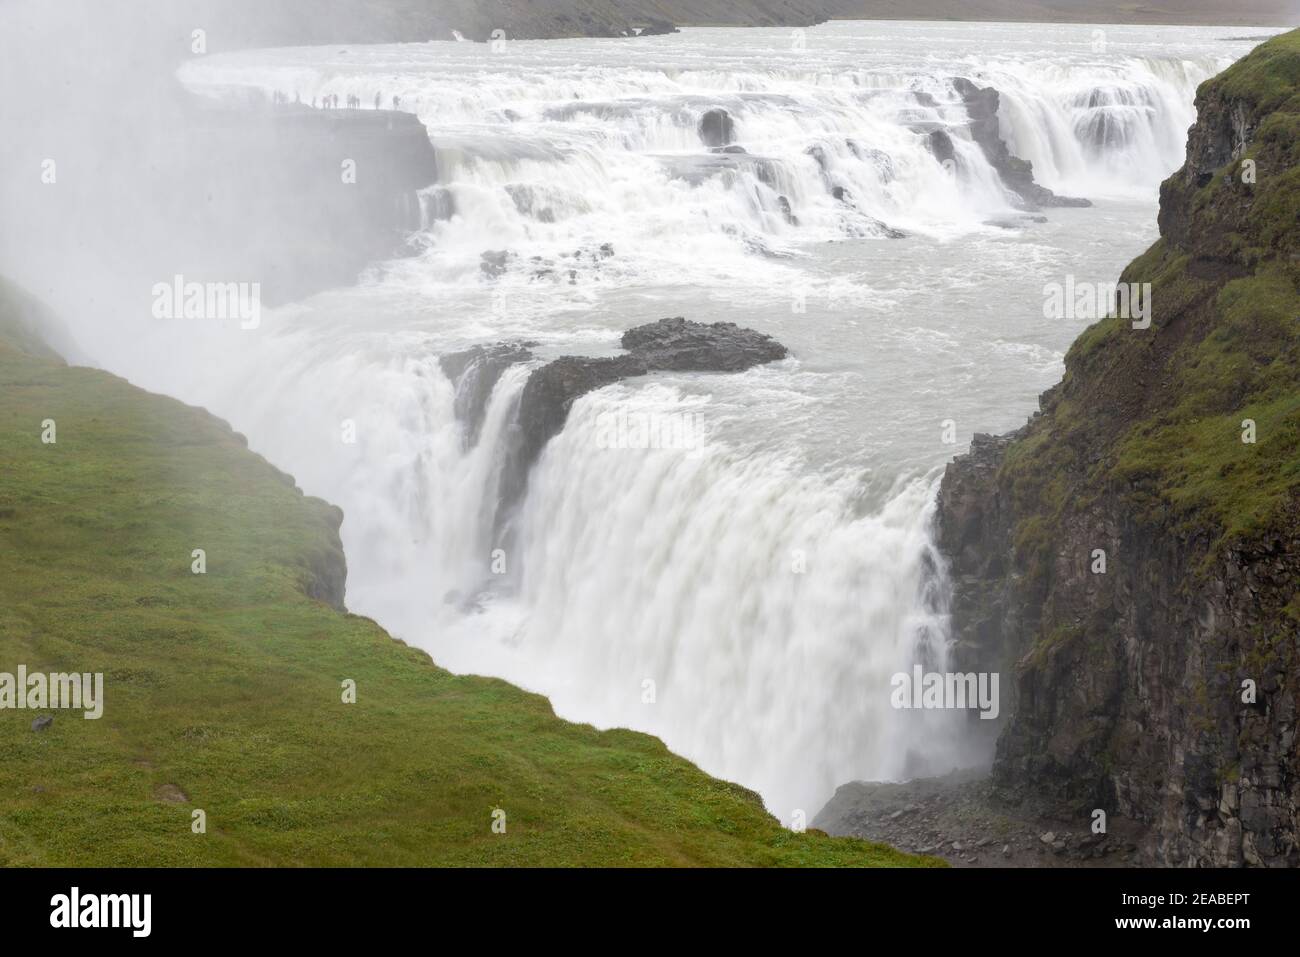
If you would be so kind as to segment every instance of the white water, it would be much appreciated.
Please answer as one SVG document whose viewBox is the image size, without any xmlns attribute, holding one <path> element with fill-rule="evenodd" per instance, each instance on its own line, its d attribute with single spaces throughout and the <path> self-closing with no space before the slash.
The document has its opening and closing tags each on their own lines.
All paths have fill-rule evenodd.
<svg viewBox="0 0 1300 957">
<path fill-rule="evenodd" d="M 454 670 L 499 675 L 548 695 L 564 718 L 649 731 L 711 772 L 753 786 L 785 821 L 799 808 L 811 819 L 836 785 L 857 778 L 895 778 L 981 759 L 964 748 L 960 717 L 891 710 L 889 676 L 919 660 L 942 667 L 947 624 L 928 528 L 938 468 L 979 432 L 1016 427 L 1059 374 L 1064 350 L 1082 327 L 1041 319 L 1041 286 L 1068 273 L 1105 282 L 1154 237 L 1155 187 L 1179 162 L 1196 84 L 1247 51 L 1223 29 L 1105 27 L 1106 51 L 1094 51 L 1094 28 L 981 24 L 839 23 L 805 32 L 710 30 L 625 41 L 510 42 L 502 52 L 467 43 L 263 51 L 196 60 L 181 77 L 214 96 L 247 85 L 301 96 L 398 94 L 432 129 L 443 181 L 428 193 L 421 255 L 374 268 L 362 283 L 268 315 L 257 333 L 195 326 L 104 338 L 93 346 L 109 366 L 224 415 L 305 488 L 344 507 L 350 604 Z M 491 569 L 497 468 L 526 369 L 515 369 L 498 385 L 478 444 L 467 448 L 437 356 L 470 344 L 520 336 L 539 342 L 538 356 L 612 353 L 622 329 L 669 315 L 736 322 L 778 336 L 794 357 L 738 376 L 652 376 L 583 397 L 534 470 L 501 575 Z M 978 148 L 964 137 L 954 75 L 1002 90 L 1004 135 L 1050 187 L 1096 200 L 1096 208 L 1047 211 L 1045 223 L 1018 216 Z M 596 438 L 601 414 L 693 415 L 705 433 L 691 449 L 608 449 Z M 748 157 L 716 157 L 701 147 L 695 123 L 712 106 L 730 110 Z M 931 128 L 949 129 L 961 164 L 953 178 L 924 145 Z M 489 281 L 479 267 L 489 249 L 515 253 L 505 276 Z M 847 187 L 856 209 L 837 202 L 827 186 Z M 907 231 L 908 239 L 882 240 L 880 223 Z M 344 421 L 356 423 L 356 444 L 340 440 Z M 786 196 L 799 225 L 786 223 L 778 197 Z M 701 176 L 701 163 L 731 164 Z"/>
</svg>

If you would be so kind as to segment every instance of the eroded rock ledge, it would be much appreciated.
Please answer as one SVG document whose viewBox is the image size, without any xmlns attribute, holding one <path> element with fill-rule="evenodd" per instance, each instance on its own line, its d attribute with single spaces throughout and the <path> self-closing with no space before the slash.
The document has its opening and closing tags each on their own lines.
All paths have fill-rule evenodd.
<svg viewBox="0 0 1300 957">
<path fill-rule="evenodd" d="M 971 135 L 999 175 L 1005 186 L 1019 197 L 1023 208 L 1029 212 L 1046 207 L 1087 207 L 1092 205 L 1088 199 L 1059 196 L 1034 180 L 1032 163 L 1013 155 L 1000 133 L 997 115 L 1000 103 L 1000 94 L 995 88 L 981 87 L 963 76 L 953 79 L 954 89 L 962 96 L 970 121 Z M 944 148 L 942 143 L 932 144 L 937 156 Z M 947 146 L 948 156 L 953 155 L 950 142 Z"/>
<path fill-rule="evenodd" d="M 587 393 L 625 379 L 643 376 L 657 371 L 734 373 L 788 357 L 788 349 L 771 337 L 732 323 L 703 324 L 676 317 L 629 329 L 620 337 L 625 354 L 611 357 L 563 356 L 533 370 L 522 392 L 500 492 L 503 515 L 522 498 L 529 472 L 547 442 L 562 430 L 574 401 Z M 495 385 L 506 367 L 533 360 L 532 344 L 515 342 L 480 346 L 444 357 L 440 364 L 457 389 L 456 408 L 462 413 L 470 443 L 477 441 L 484 411 Z"/>
</svg>

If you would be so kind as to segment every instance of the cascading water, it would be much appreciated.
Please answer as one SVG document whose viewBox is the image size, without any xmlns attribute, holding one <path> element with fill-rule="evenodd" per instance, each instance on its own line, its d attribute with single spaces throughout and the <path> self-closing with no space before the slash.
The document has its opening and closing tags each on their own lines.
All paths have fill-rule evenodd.
<svg viewBox="0 0 1300 957">
<path fill-rule="evenodd" d="M 1101 62 L 1067 66 L 1034 64 L 1033 83 L 1019 69 L 994 71 L 987 79 L 1002 92 L 1004 103 L 999 115 L 1003 133 L 1014 153 L 1032 162 L 1038 180 L 1057 191 L 1085 195 L 1147 195 L 1167 172 L 1181 165 L 1188 127 L 1196 120 L 1190 92 L 1225 64 L 1137 56 L 1118 64 Z"/>
<path fill-rule="evenodd" d="M 943 667 L 943 609 L 927 602 L 923 589 L 938 568 L 928 542 L 930 483 L 908 482 L 879 509 L 855 510 L 856 476 L 815 476 L 777 454 L 707 442 L 694 454 L 655 449 L 636 454 L 591 448 L 600 413 L 665 415 L 675 397 L 652 387 L 634 394 L 622 389 L 579 401 L 571 425 L 549 448 L 536 474 L 522 522 L 520 607 L 527 610 L 527 639 L 492 663 L 494 672 L 545 686 L 561 713 L 598 713 L 604 722 L 642 728 L 671 741 L 691 741 L 691 757 L 755 787 L 786 815 L 803 808 L 810 818 L 818 808 L 802 802 L 856 776 L 895 777 L 943 763 L 925 726 L 892 710 L 881 689 L 924 650 Z M 458 663 L 472 668 L 472 653 Z"/>
<path fill-rule="evenodd" d="M 651 731 L 709 771 L 756 788 L 781 818 L 814 814 L 839 782 L 934 772 L 979 758 L 963 750 L 962 715 L 895 711 L 889 677 L 917 662 L 941 671 L 945 657 L 945 584 L 928 530 L 938 469 L 973 433 L 1015 427 L 1059 374 L 1063 352 L 1082 326 L 1042 320 L 1041 285 L 1071 272 L 1107 280 L 1153 236 L 1155 185 L 1178 164 L 1196 85 L 1248 49 L 1215 29 L 1107 28 L 1111 52 L 1097 53 L 1093 28 L 989 24 L 838 23 L 806 32 L 710 30 L 625 41 L 508 42 L 503 50 L 471 43 L 256 51 L 197 60 L 181 72 L 191 88 L 221 96 L 236 88 L 400 100 L 429 126 L 438 153 L 440 181 L 424 192 L 419 255 L 374 267 L 358 286 L 269 313 L 258 333 L 176 330 L 96 343 L 107 365 L 223 414 L 306 489 L 344 507 L 350 604 L 454 670 L 498 675 L 549 695 L 562 717 Z M 541 456 L 503 539 L 498 491 L 516 408 L 530 368 L 561 353 L 612 354 L 623 329 L 667 316 L 734 321 L 778 337 L 793 358 L 736 375 L 654 375 L 583 396 Z M 1095 200 L 1095 209 L 1052 210 L 1044 222 L 1023 215 L 969 133 L 955 76 L 1000 90 L 1002 136 L 1047 187 Z M 528 339 L 534 358 L 503 371 L 473 416 L 440 360 L 470 345 Z M 607 442 L 609 421 L 690 423 L 689 443 Z M 718 109 L 735 125 L 726 147 L 706 148 L 700 124 Z M 934 146 L 936 130 L 952 143 L 949 169 Z"/>
</svg>

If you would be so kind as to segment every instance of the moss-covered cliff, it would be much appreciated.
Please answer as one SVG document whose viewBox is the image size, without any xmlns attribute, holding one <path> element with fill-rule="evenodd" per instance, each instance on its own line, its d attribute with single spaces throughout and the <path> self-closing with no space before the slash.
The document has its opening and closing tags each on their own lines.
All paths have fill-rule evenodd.
<svg viewBox="0 0 1300 957">
<path fill-rule="evenodd" d="M 1098 807 L 1150 825 L 1150 859 L 1169 864 L 1300 864 L 1300 767 L 1295 736 L 1300 660 L 1300 155 L 1300 31 L 1273 39 L 1198 91 L 1198 121 L 1190 133 L 1186 164 L 1161 187 L 1160 240 L 1126 269 L 1121 282 L 1152 285 L 1151 328 L 1115 316 L 1080 335 L 1067 356 L 1064 380 L 1041 398 L 1041 412 L 1011 437 L 978 436 L 970 453 L 950 465 L 940 494 L 939 533 L 954 572 L 958 662 L 1011 674 L 1008 716 L 997 743 L 993 778 L 1003 796 L 1085 816 Z"/>
</svg>

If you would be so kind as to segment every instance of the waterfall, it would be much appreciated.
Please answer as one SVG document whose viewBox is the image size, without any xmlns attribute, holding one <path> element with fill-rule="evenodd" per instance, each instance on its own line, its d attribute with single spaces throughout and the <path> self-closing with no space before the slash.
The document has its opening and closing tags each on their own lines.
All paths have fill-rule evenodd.
<svg viewBox="0 0 1300 957">
<path fill-rule="evenodd" d="M 1197 84 L 1243 52 L 1207 30 L 1163 30 L 1159 51 L 1138 31 L 1115 30 L 1120 51 L 1101 59 L 1088 48 L 1089 28 L 959 24 L 834 24 L 808 32 L 808 50 L 789 49 L 789 31 L 702 31 L 625 41 L 446 43 L 243 52 L 191 61 L 180 73 L 191 89 L 217 96 L 248 87 L 317 96 L 397 96 L 431 128 L 440 180 L 422 193 L 417 255 L 376 265 L 357 287 L 269 313 L 257 335 L 172 329 L 95 339 L 105 361 L 148 385 L 212 407 L 309 491 L 343 506 L 349 604 L 453 670 L 497 675 L 547 695 L 563 718 L 653 732 L 708 771 L 757 789 L 782 820 L 813 816 L 839 783 L 941 772 L 964 761 L 961 714 L 900 712 L 890 706 L 890 676 L 917 663 L 942 671 L 946 654 L 946 584 L 929 528 L 939 467 L 961 447 L 939 436 L 949 418 L 960 432 L 1017 425 L 1060 371 L 1062 353 L 1079 330 L 1042 324 L 1035 269 L 1115 270 L 1149 241 L 1157 183 L 1177 166 Z M 612 386 L 581 397 L 534 467 L 526 495 L 501 535 L 497 491 L 521 393 L 532 367 L 558 355 L 612 353 L 622 329 L 676 313 L 704 321 L 726 318 L 779 336 L 795 357 L 732 377 L 659 376 Z M 1086 245 L 1075 240 L 1089 211 L 1069 210 L 1041 228 L 1024 217 L 969 132 L 958 77 L 999 90 L 1001 135 L 1047 187 L 1099 201 L 1123 242 Z M 440 361 L 475 344 L 528 339 L 534 358 L 512 365 L 471 403 Z M 598 439 L 610 417 L 693 423 L 688 448 Z M 814 305 L 792 310 L 793 292 L 808 287 Z M 730 142 L 710 150 L 706 127 Z"/>
<path fill-rule="evenodd" d="M 1227 64 L 1216 61 L 1176 61 L 1136 56 L 1117 63 L 1108 62 L 1070 68 L 1036 66 L 1032 80 L 1007 70 L 989 79 L 1004 95 L 999 117 L 1005 138 L 1014 152 L 1033 163 L 1038 180 L 1052 189 L 1084 195 L 1130 195 L 1148 193 L 1172 170 L 1181 165 L 1187 130 L 1195 120 L 1193 101 L 1195 88 Z"/>
<path fill-rule="evenodd" d="M 676 395 L 655 387 L 636 391 L 617 389 L 579 400 L 566 431 L 545 450 L 522 518 L 520 605 L 530 611 L 491 670 L 546 689 L 561 715 L 601 714 L 602 723 L 641 728 L 671 741 L 712 773 L 754 786 L 785 821 L 800 809 L 810 818 L 837 784 L 859 777 L 902 777 L 912 770 L 948 770 L 929 747 L 928 729 L 889 706 L 890 678 L 929 651 L 941 669 L 946 625 L 942 608 L 926 603 L 924 591 L 937 568 L 928 536 L 933 479 L 904 482 L 879 510 L 857 510 L 855 476 L 811 476 L 795 462 L 709 440 L 693 451 L 601 449 L 592 440 L 601 413 L 671 415 Z M 454 644 L 441 650 L 451 662 L 458 658 Z M 473 668 L 475 652 L 460 664 Z"/>
<path fill-rule="evenodd" d="M 1007 215 L 1014 202 L 965 128 L 967 116 L 951 80 L 960 76 L 999 90 L 1002 133 L 1014 153 L 1032 162 L 1041 184 L 1088 198 L 1148 196 L 1180 161 L 1196 86 L 1232 60 L 1224 54 L 1176 57 L 1082 55 L 1070 60 L 966 58 L 945 68 L 871 68 L 854 58 L 833 71 L 805 56 L 741 57 L 726 70 L 664 59 L 662 37 L 626 52 L 627 65 L 602 55 L 588 65 L 568 62 L 565 44 L 517 43 L 496 54 L 476 44 L 400 47 L 362 69 L 342 55 L 304 60 L 303 51 L 235 55 L 191 64 L 181 74 L 194 88 L 218 95 L 234 86 L 295 90 L 308 99 L 332 93 L 372 100 L 375 90 L 398 93 L 430 128 L 439 157 L 440 183 L 426 194 L 426 252 L 420 265 L 422 281 L 457 285 L 478 280 L 482 252 L 507 249 L 517 254 L 525 283 L 544 270 L 566 278 L 573 251 L 603 244 L 636 248 L 639 261 L 608 266 L 634 282 L 669 270 L 683 281 L 707 282 L 718 270 L 763 281 L 752 254 L 783 258 L 812 243 L 889 235 L 890 229 L 944 237 Z M 732 153 L 707 150 L 699 133 L 706 113 L 724 109 L 734 125 Z M 946 168 L 931 139 L 936 130 L 951 138 L 956 166 Z"/>
</svg>

